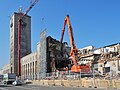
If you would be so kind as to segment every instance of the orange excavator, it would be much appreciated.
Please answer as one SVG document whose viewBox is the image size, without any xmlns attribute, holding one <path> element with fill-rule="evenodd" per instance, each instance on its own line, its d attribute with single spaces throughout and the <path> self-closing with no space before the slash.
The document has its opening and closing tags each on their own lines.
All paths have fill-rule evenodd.
<svg viewBox="0 0 120 90">
<path fill-rule="evenodd" d="M 74 40 L 72 29 L 70 22 L 70 20 L 69 15 L 67 15 L 64 21 L 64 24 L 62 30 L 62 35 L 60 41 L 62 43 L 64 35 L 65 29 L 66 24 L 68 24 L 68 31 L 70 39 L 70 45 L 71 47 L 70 56 L 72 59 L 74 65 L 71 67 L 71 71 L 74 72 L 83 72 L 81 71 L 85 72 L 89 72 L 90 68 L 90 66 L 88 65 L 78 65 L 76 58 L 78 54 L 78 50 L 75 45 Z"/>
</svg>

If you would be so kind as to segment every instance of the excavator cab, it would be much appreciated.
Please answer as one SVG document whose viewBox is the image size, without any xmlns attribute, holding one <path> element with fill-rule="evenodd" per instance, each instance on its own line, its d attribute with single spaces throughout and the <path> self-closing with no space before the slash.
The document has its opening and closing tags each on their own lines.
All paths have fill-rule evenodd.
<svg viewBox="0 0 120 90">
<path fill-rule="evenodd" d="M 80 65 L 74 65 L 71 67 L 71 71 L 74 72 L 80 72 L 81 68 L 80 69 Z"/>
</svg>

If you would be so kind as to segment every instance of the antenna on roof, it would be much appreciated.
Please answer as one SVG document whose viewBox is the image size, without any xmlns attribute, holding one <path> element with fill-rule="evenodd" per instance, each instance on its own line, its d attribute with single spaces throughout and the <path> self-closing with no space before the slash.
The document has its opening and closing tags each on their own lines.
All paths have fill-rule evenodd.
<svg viewBox="0 0 120 90">
<path fill-rule="evenodd" d="M 21 13 L 22 13 L 22 6 L 20 6 L 18 12 Z"/>
</svg>

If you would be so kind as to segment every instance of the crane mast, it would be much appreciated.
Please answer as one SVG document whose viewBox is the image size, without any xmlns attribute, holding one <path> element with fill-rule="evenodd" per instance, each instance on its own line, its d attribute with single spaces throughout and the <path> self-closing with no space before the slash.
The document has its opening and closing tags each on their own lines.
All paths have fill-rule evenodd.
<svg viewBox="0 0 120 90">
<path fill-rule="evenodd" d="M 20 14 L 20 18 L 18 20 L 18 71 L 17 75 L 18 77 L 21 76 L 21 60 L 20 62 L 21 54 L 21 37 L 22 23 L 22 19 L 23 19 L 26 14 L 27 16 L 27 13 L 34 7 L 32 6 L 36 6 L 34 5 L 40 0 L 34 0 L 34 2 L 32 2 L 32 0 L 31 1 L 32 3 L 31 4 L 27 10 L 26 11 L 26 12 L 22 14 L 21 12 Z"/>
</svg>

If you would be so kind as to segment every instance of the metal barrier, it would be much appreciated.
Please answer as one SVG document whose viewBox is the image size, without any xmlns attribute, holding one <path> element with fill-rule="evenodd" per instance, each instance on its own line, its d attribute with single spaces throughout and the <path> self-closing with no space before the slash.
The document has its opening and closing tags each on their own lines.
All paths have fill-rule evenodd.
<svg viewBox="0 0 120 90">
<path fill-rule="evenodd" d="M 63 86 L 69 87 L 70 85 L 70 84 L 69 80 L 62 80 Z"/>
<path fill-rule="evenodd" d="M 49 84 L 48 80 L 44 80 L 44 85 L 48 86 Z"/>
<path fill-rule="evenodd" d="M 113 88 L 118 89 L 120 89 L 120 80 L 114 80 L 112 81 L 113 85 Z"/>
<path fill-rule="evenodd" d="M 111 88 L 120 89 L 120 80 L 115 80 L 109 79 L 111 80 L 106 80 L 103 78 L 99 78 L 95 77 L 91 78 L 91 77 L 84 78 L 79 75 L 81 74 L 75 74 L 62 71 L 62 72 L 57 73 L 59 72 L 48 73 L 46 74 L 46 78 L 39 78 L 39 80 L 35 80 L 35 78 L 32 83 L 36 85 L 44 85 L 49 86 L 47 85 L 54 86 L 58 86 L 73 87 L 82 87 L 97 88 L 102 88 L 109 89 Z M 29 79 L 31 79 L 30 76 Z"/>
<path fill-rule="evenodd" d="M 110 89 L 110 80 L 96 80 L 97 88 L 103 88 Z"/>
<path fill-rule="evenodd" d="M 82 85 L 81 84 L 81 80 L 70 80 L 70 86 L 75 87 L 81 87 Z"/>
<path fill-rule="evenodd" d="M 88 79 L 90 80 L 86 79 L 83 79 L 79 80 L 34 80 L 33 79 L 32 84 L 37 85 L 53 86 L 58 86 L 73 87 L 83 87 L 94 88 L 95 86 L 98 88 L 110 89 L 111 88 L 110 85 L 110 80 L 105 80 L 95 79 L 95 83 L 94 84 L 93 79 Z M 120 89 L 120 80 L 113 80 L 112 83 L 112 88 L 119 89 Z M 96 85 L 95 84 L 96 82 Z"/>
<path fill-rule="evenodd" d="M 49 85 L 51 86 L 55 86 L 54 80 L 48 80 Z"/>
<path fill-rule="evenodd" d="M 93 85 L 93 84 L 92 80 L 90 80 L 82 79 L 82 87 L 87 87 L 91 88 Z"/>
<path fill-rule="evenodd" d="M 62 81 L 60 80 L 54 80 L 55 86 L 61 86 L 62 84 L 61 85 Z"/>
</svg>

